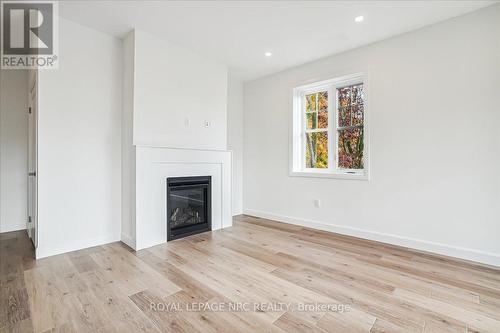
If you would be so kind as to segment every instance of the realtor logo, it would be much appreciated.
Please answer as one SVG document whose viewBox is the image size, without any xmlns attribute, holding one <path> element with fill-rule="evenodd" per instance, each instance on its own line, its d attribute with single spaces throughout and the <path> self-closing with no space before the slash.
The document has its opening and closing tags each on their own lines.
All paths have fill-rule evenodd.
<svg viewBox="0 0 500 333">
<path fill-rule="evenodd" d="M 58 2 L 48 2 L 2 1 L 1 11 L 2 25 L 2 57 L 1 62 L 2 68 L 11 69 L 42 68 L 57 68 L 57 59 L 58 6 Z"/>
</svg>

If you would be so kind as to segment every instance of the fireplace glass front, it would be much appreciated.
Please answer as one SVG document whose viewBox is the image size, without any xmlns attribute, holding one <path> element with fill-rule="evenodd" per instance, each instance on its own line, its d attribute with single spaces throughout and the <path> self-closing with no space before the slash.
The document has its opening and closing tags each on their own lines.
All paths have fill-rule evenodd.
<svg viewBox="0 0 500 333">
<path fill-rule="evenodd" d="M 176 239 L 206 231 L 211 230 L 211 176 L 202 176 L 200 177 L 176 177 L 167 179 L 167 230 L 168 240 Z"/>
</svg>

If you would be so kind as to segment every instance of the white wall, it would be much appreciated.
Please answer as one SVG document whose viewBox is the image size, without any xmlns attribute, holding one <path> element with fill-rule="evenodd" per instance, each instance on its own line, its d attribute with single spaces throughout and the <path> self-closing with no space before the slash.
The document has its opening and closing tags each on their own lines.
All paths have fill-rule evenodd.
<svg viewBox="0 0 500 333">
<path fill-rule="evenodd" d="M 120 238 L 121 204 L 121 98 L 122 84 L 121 75 L 122 67 L 121 40 L 87 28 L 61 18 L 60 23 L 60 61 L 58 70 L 42 70 L 39 74 L 39 156 L 38 166 L 39 196 L 39 237 L 37 258 L 119 240 Z"/>
<path fill-rule="evenodd" d="M 358 236 L 500 265 L 500 46 L 500 6 L 496 6 L 378 43 L 317 61 L 248 83 L 245 87 L 244 142 L 244 207 L 246 213 Z M 326 79 L 361 71 L 369 75 L 370 167 L 371 181 L 300 178 L 289 178 L 289 127 L 291 115 L 291 89 L 305 82 Z M 321 198 L 321 208 L 315 208 L 312 201 Z"/>
<path fill-rule="evenodd" d="M 25 229 L 27 221 L 27 142 L 28 129 L 27 125 L 28 89 L 28 72 L 24 70 L 1 70 L 0 77 L 0 188 L 0 232 L 4 232 Z"/>
<path fill-rule="evenodd" d="M 135 30 L 135 70 L 134 93 L 134 144 L 139 145 L 165 146 L 175 148 L 216 149 L 221 150 L 226 149 L 226 138 L 227 68 L 221 65 L 181 47 L 169 43 L 149 34 Z M 210 121 L 210 126 L 206 129 L 204 121 Z"/>
<path fill-rule="evenodd" d="M 228 78 L 228 93 L 227 116 L 227 143 L 228 149 L 233 151 L 233 185 L 232 194 L 233 192 L 232 205 L 233 215 L 242 214 L 243 208 L 243 82 L 230 74 Z"/>
</svg>

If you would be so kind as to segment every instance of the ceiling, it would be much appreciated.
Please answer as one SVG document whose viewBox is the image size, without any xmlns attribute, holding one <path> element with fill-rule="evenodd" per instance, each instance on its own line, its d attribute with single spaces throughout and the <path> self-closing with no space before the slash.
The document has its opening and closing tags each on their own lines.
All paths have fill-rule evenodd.
<svg viewBox="0 0 500 333">
<path fill-rule="evenodd" d="M 60 14 L 66 18 L 97 30 L 121 37 L 134 28 L 148 32 L 168 41 L 183 46 L 226 65 L 243 80 L 247 81 L 327 56 L 364 45 L 470 12 L 495 3 L 495 1 L 345 1 L 114 1 L 60 1 Z M 354 18 L 362 14 L 365 18 L 362 23 L 355 23 Z M 265 57 L 264 52 L 272 52 L 272 57 Z"/>
</svg>

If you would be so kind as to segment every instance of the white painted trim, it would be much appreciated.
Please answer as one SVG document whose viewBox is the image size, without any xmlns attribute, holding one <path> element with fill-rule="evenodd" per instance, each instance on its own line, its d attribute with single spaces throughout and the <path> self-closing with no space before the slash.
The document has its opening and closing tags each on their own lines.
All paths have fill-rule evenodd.
<svg viewBox="0 0 500 333">
<path fill-rule="evenodd" d="M 233 152 L 233 150 L 222 149 L 218 149 L 198 148 L 190 148 L 174 147 L 158 145 L 138 144 L 134 144 L 135 147 L 142 148 L 160 148 L 177 150 L 192 151 L 198 151 L 219 152 Z"/>
<path fill-rule="evenodd" d="M 125 244 L 131 248 L 135 250 L 136 248 L 135 242 L 134 238 L 126 234 L 122 233 L 121 236 L 121 241 Z"/>
<path fill-rule="evenodd" d="M 347 173 L 326 172 L 312 171 L 293 171 L 288 174 L 292 177 L 296 177 L 317 178 L 326 178 L 339 179 L 360 180 L 364 180 L 368 181 L 369 179 L 368 175 L 364 173 L 357 173 L 353 174 Z"/>
<path fill-rule="evenodd" d="M 21 222 L 23 223 L 13 224 L 4 224 L 0 225 L 0 233 L 12 232 L 13 231 L 26 230 L 26 222 Z"/>
<path fill-rule="evenodd" d="M 36 259 L 39 259 L 51 256 L 65 253 L 79 250 L 91 247 L 103 245 L 115 242 L 120 241 L 120 239 L 114 235 L 108 235 L 93 239 L 81 240 L 74 242 L 69 245 L 65 243 L 63 244 L 51 244 L 49 249 L 44 248 L 43 244 L 39 244 L 38 248 L 35 250 L 36 254 Z"/>
<path fill-rule="evenodd" d="M 180 176 L 191 176 L 212 175 L 212 231 L 232 226 L 232 199 L 231 195 L 232 185 L 232 151 L 221 151 L 193 149 L 172 149 L 168 148 L 136 146 L 136 173 L 135 196 L 136 200 L 135 223 L 135 238 L 133 242 L 135 251 L 167 242 L 166 214 L 166 206 L 163 198 L 166 194 L 166 178 Z"/>
<path fill-rule="evenodd" d="M 277 221 L 340 234 L 401 246 L 409 248 L 472 261 L 495 266 L 500 267 L 500 254 L 492 253 L 474 249 L 467 248 L 408 237 L 345 226 L 331 224 L 319 221 L 309 220 L 282 215 L 251 209 L 244 209 L 244 214 Z"/>
</svg>

